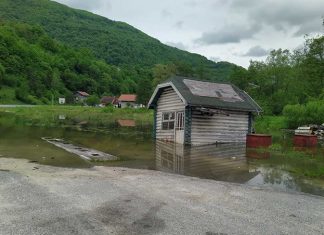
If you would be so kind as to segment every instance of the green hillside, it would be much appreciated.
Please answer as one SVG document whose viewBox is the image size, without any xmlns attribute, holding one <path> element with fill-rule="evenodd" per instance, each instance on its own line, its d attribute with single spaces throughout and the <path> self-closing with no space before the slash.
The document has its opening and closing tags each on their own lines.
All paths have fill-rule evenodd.
<svg viewBox="0 0 324 235">
<path fill-rule="evenodd" d="M 0 0 L 0 19 L 23 22 L 30 24 L 37 24 L 43 27 L 46 32 L 52 37 L 73 47 L 82 47 L 91 49 L 98 58 L 103 59 L 109 64 L 116 65 L 120 67 L 132 67 L 136 66 L 150 68 L 157 64 L 165 64 L 174 63 L 183 66 L 191 67 L 194 73 L 198 74 L 205 79 L 218 80 L 227 80 L 236 65 L 225 62 L 216 63 L 211 61 L 200 55 L 187 52 L 166 45 L 125 23 L 113 21 L 103 17 L 81 10 L 76 10 L 55 2 L 47 0 Z"/>
<path fill-rule="evenodd" d="M 57 100 L 58 97 L 63 96 L 71 100 L 74 92 L 78 90 L 83 90 L 95 95 L 112 94 L 118 94 L 123 91 L 135 92 L 137 88 L 135 82 L 127 78 L 127 72 L 121 70 L 114 66 L 109 65 L 103 61 L 99 60 L 88 51 L 70 48 L 48 36 L 40 27 L 19 23 L 0 23 L 0 103 L 17 103 L 21 102 L 35 104 L 42 104 L 50 103 L 53 96 Z"/>
</svg>

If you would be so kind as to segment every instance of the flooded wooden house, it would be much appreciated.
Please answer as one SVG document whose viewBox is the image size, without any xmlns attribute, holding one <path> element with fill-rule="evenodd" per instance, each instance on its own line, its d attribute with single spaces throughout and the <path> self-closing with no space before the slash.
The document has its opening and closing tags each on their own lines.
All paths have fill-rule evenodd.
<svg viewBox="0 0 324 235">
<path fill-rule="evenodd" d="M 192 78 L 180 77 L 172 77 L 171 79 L 157 86 L 149 102 L 148 107 L 154 110 L 154 133 L 155 139 L 191 145 L 201 145 L 219 143 L 246 142 L 246 135 L 252 132 L 252 125 L 253 115 L 261 112 L 260 106 L 245 92 L 233 85 L 225 83 L 219 83 L 203 81 L 199 81 Z"/>
</svg>

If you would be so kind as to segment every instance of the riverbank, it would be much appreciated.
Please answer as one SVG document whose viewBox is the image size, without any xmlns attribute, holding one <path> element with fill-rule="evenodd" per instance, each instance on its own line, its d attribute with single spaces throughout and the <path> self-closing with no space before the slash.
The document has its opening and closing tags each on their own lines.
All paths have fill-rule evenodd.
<svg viewBox="0 0 324 235">
<path fill-rule="evenodd" d="M 324 212 L 317 209 L 324 207 L 324 198 L 303 194 L 294 194 L 234 184 L 181 176 L 153 171 L 116 168 L 95 167 L 90 169 L 77 169 L 61 168 L 39 165 L 22 160 L 7 159 L 1 158 L 0 163 L 0 230 L 2 234 L 143 234 L 322 234 L 324 227 Z"/>
</svg>

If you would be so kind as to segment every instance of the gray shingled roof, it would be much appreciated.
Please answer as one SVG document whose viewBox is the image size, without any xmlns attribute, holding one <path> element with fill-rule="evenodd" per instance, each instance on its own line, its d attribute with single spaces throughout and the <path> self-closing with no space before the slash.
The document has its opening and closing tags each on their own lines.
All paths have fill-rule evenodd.
<svg viewBox="0 0 324 235">
<path fill-rule="evenodd" d="M 191 78 L 175 76 L 159 86 L 158 86 L 156 91 L 153 95 L 149 104 L 150 109 L 154 107 L 163 89 L 168 85 L 173 86 L 182 97 L 185 101 L 188 106 L 194 106 L 210 108 L 216 108 L 230 110 L 238 110 L 256 112 L 261 112 L 262 110 L 258 104 L 246 93 L 235 86 L 231 84 L 222 82 L 223 83 L 218 83 L 207 81 L 201 81 L 194 78 Z"/>
</svg>

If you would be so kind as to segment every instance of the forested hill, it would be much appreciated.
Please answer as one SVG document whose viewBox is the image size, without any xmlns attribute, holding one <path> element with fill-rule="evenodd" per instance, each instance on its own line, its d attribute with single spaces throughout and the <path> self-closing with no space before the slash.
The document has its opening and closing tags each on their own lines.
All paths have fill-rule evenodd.
<svg viewBox="0 0 324 235">
<path fill-rule="evenodd" d="M 237 65 L 225 62 L 215 63 L 200 55 L 187 52 L 166 45 L 125 23 L 113 21 L 108 19 L 85 11 L 73 9 L 58 3 L 47 0 L 0 0 L 0 19 L 8 20 L 41 25 L 48 34 L 54 38 L 70 46 L 88 48 L 92 50 L 97 57 L 103 59 L 109 64 L 116 65 L 121 67 L 130 66 L 151 67 L 157 64 L 164 64 L 175 63 L 186 66 L 190 66 L 194 70 L 199 71 L 200 75 L 206 79 L 217 80 L 226 80 Z"/>
<path fill-rule="evenodd" d="M 34 104 L 47 104 L 51 102 L 52 98 L 65 97 L 71 101 L 74 92 L 78 90 L 84 90 L 94 95 L 113 94 L 118 94 L 124 91 L 136 91 L 136 83 L 132 80 L 128 78 L 128 73 L 108 64 L 103 61 L 99 60 L 90 53 L 85 50 L 79 50 L 65 46 L 48 36 L 40 27 L 19 23 L 0 23 L 0 103 L 15 103 L 19 102 Z"/>
</svg>

